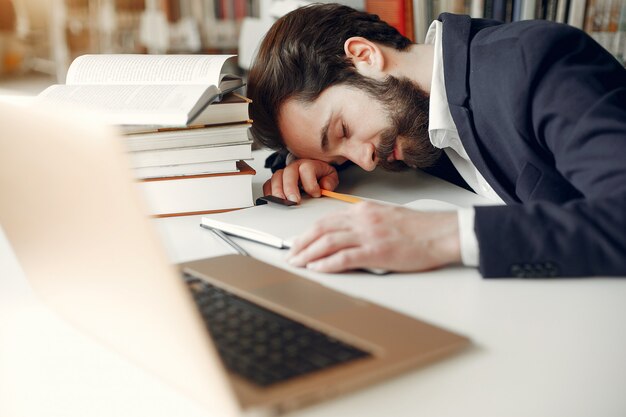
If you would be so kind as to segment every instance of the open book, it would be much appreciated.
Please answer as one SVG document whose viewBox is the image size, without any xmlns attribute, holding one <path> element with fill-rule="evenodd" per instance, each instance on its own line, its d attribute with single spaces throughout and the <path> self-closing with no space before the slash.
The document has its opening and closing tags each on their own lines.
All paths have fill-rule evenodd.
<svg viewBox="0 0 626 417">
<path fill-rule="evenodd" d="M 212 102 L 210 106 L 206 106 L 193 120 L 191 124 L 182 127 L 178 126 L 125 125 L 120 126 L 123 134 L 130 136 L 137 134 L 146 134 L 162 132 L 182 132 L 186 130 L 191 129 L 211 126 L 218 127 L 222 125 L 243 124 L 247 124 L 251 123 L 249 116 L 249 106 L 251 100 L 235 92 L 231 92 L 222 96 L 221 100 Z"/>
<path fill-rule="evenodd" d="M 228 234 L 277 248 L 282 249 L 290 248 L 295 237 L 304 232 L 317 220 L 333 212 L 347 209 L 351 203 L 346 202 L 327 197 L 311 198 L 305 196 L 300 205 L 288 207 L 275 204 L 268 204 L 235 211 L 204 216 L 201 220 L 201 226 L 216 229 Z M 404 205 L 404 207 L 424 211 L 454 211 L 460 207 L 442 201 L 421 199 Z M 378 268 L 368 268 L 364 270 L 379 275 L 385 274 L 389 271 Z M 377 201 L 384 204 L 392 204 L 382 201 Z"/>
<path fill-rule="evenodd" d="M 149 55 L 115 54 L 113 55 L 84 55 L 75 59 L 69 68 L 65 85 L 54 85 L 43 91 L 40 95 L 43 99 L 66 103 L 97 111 L 105 116 L 110 123 L 124 125 L 185 126 L 193 122 L 205 107 L 215 101 L 219 101 L 222 95 L 244 86 L 241 78 L 222 72 L 226 63 L 234 59 L 234 55 Z"/>
</svg>

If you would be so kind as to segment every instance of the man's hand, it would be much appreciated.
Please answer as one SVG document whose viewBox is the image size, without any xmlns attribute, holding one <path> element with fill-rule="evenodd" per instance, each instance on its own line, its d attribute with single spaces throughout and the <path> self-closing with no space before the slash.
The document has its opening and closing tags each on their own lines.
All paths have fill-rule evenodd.
<svg viewBox="0 0 626 417">
<path fill-rule="evenodd" d="M 299 159 L 289 165 L 283 169 L 276 171 L 272 176 L 263 186 L 263 191 L 264 195 L 273 195 L 277 197 L 289 199 L 294 202 L 299 203 L 301 199 L 300 190 L 300 184 L 305 192 L 313 197 L 320 197 L 320 187 L 333 191 L 337 186 L 339 182 L 338 175 L 336 169 L 329 164 L 323 161 L 307 159 Z"/>
<path fill-rule="evenodd" d="M 295 240 L 287 258 L 291 264 L 322 272 L 336 272 L 359 268 L 380 268 L 396 271 L 414 271 L 434 269 L 449 264 L 461 262 L 460 245 L 457 214 L 453 212 L 445 213 L 421 212 L 401 207 L 366 202 L 357 204 L 347 210 L 327 216 L 316 223 L 314 227 Z"/>
</svg>

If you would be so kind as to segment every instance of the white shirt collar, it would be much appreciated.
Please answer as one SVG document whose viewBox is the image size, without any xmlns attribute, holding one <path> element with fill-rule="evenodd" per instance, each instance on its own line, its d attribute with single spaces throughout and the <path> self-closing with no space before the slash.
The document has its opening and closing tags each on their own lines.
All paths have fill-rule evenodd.
<svg viewBox="0 0 626 417">
<path fill-rule="evenodd" d="M 457 130 L 449 110 L 445 86 L 442 45 L 442 22 L 436 20 L 431 23 L 426 36 L 425 44 L 429 44 L 434 45 L 433 66 L 429 106 L 429 134 L 431 142 L 436 148 L 454 147 L 455 143 L 451 143 L 452 136 L 457 136 Z"/>
</svg>

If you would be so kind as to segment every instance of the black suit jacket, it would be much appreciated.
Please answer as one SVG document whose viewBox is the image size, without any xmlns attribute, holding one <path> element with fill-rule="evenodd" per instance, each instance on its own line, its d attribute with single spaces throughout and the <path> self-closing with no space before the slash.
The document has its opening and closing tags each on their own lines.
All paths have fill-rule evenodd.
<svg viewBox="0 0 626 417">
<path fill-rule="evenodd" d="M 443 23 L 443 55 L 446 92 L 452 116 L 469 157 L 484 177 L 508 206 L 476 207 L 475 228 L 480 249 L 480 270 L 484 277 L 516 276 L 521 277 L 609 275 L 626 275 L 626 71 L 614 58 L 583 32 L 570 26 L 543 21 L 525 21 L 508 24 L 443 13 L 439 18 Z"/>
</svg>

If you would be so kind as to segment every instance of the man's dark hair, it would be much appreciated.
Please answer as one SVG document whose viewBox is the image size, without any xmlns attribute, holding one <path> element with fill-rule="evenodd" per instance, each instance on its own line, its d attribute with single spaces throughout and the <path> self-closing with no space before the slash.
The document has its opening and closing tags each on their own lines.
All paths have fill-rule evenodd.
<svg viewBox="0 0 626 417">
<path fill-rule="evenodd" d="M 273 149 L 284 149 L 284 142 L 278 127 L 278 112 L 282 104 L 289 99 L 294 99 L 304 102 L 312 102 L 329 86 L 341 84 L 350 84 L 352 80 L 360 78 L 353 65 L 344 53 L 344 44 L 347 39 L 355 36 L 362 37 L 379 44 L 403 50 L 411 46 L 411 41 L 377 16 L 363 12 L 338 4 L 314 4 L 294 10 L 276 21 L 263 40 L 248 76 L 248 95 L 252 100 L 250 107 L 250 115 L 253 121 L 252 130 L 253 137 L 263 145 Z"/>
</svg>

